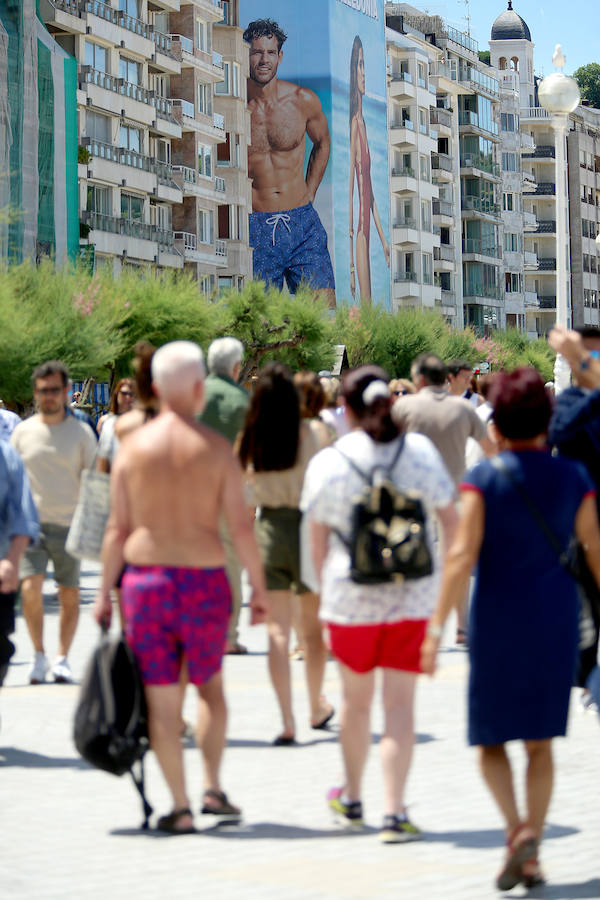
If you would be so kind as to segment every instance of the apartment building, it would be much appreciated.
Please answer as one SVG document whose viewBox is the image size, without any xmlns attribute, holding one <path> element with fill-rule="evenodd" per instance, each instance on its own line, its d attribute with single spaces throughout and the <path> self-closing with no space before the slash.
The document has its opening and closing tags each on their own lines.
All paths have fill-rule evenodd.
<svg viewBox="0 0 600 900">
<path fill-rule="evenodd" d="M 250 114 L 247 107 L 247 80 L 249 72 L 248 48 L 243 39 L 243 30 L 240 26 L 240 0 L 222 0 L 222 19 L 215 24 L 213 32 L 214 46 L 223 57 L 224 77 L 215 87 L 215 103 L 217 112 L 224 117 L 225 141 L 217 146 L 217 170 L 219 179 L 223 179 L 226 189 L 225 197 L 226 203 L 220 203 L 218 211 L 218 238 L 227 242 L 227 266 L 218 272 L 218 285 L 220 289 L 241 288 L 247 278 L 252 278 L 252 252 L 249 246 L 248 226 L 252 200 L 251 182 L 248 177 L 248 145 L 250 138 Z"/>
<path fill-rule="evenodd" d="M 78 61 L 79 196 L 82 239 L 94 247 L 96 263 L 109 264 L 115 272 L 124 266 L 165 267 L 188 271 L 207 294 L 217 290 L 219 273 L 228 270 L 227 240 L 219 238 L 219 208 L 228 205 L 226 180 L 217 173 L 218 147 L 226 142 L 225 117 L 217 108 L 218 85 L 227 80 L 229 72 L 220 53 L 213 47 L 215 25 L 223 20 L 223 7 L 216 0 L 55 0 L 39 0 L 43 19 L 58 43 Z"/>
<path fill-rule="evenodd" d="M 596 238 L 600 231 L 600 110 L 579 106 L 571 116 L 571 129 L 567 137 L 567 150 L 569 189 L 571 283 L 573 326 L 578 327 L 586 325 L 600 326 L 600 255 Z"/>
</svg>

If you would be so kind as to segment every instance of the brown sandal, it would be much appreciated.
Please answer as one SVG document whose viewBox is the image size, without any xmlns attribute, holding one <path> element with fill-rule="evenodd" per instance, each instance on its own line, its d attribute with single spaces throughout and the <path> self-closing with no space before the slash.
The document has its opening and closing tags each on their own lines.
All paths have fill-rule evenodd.
<svg viewBox="0 0 600 900">
<path fill-rule="evenodd" d="M 497 877 L 496 882 L 498 889 L 504 891 L 509 890 L 516 886 L 523 878 L 522 868 L 524 863 L 536 857 L 537 849 L 537 842 L 530 827 L 524 823 L 520 823 L 507 838 L 507 857 L 503 868 Z M 530 834 L 523 835 L 524 830 Z"/>
<path fill-rule="evenodd" d="M 169 814 L 161 817 L 157 823 L 157 830 L 173 835 L 188 834 L 192 834 L 197 831 L 193 825 L 185 828 L 178 828 L 177 825 L 180 819 L 186 816 L 192 816 L 190 808 L 182 808 L 178 810 L 175 810 Z"/>
<path fill-rule="evenodd" d="M 233 820 L 241 818 L 241 810 L 237 807 L 229 802 L 227 796 L 223 791 L 219 791 L 208 789 L 203 793 L 203 804 L 201 810 L 201 814 L 210 814 L 222 817 L 227 817 Z M 217 801 L 216 803 L 206 803 L 207 799 Z"/>
<path fill-rule="evenodd" d="M 545 883 L 545 878 L 541 870 L 537 856 L 525 861 L 522 866 L 522 877 L 521 879 L 524 886 L 529 889 Z"/>
</svg>

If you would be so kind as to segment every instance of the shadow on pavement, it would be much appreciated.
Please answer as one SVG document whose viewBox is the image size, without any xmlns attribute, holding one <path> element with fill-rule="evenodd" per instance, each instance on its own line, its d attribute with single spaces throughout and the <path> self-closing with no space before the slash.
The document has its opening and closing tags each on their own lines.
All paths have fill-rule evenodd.
<svg viewBox="0 0 600 900">
<path fill-rule="evenodd" d="M 227 747 L 230 748 L 248 747 L 253 748 L 267 748 L 284 750 L 288 752 L 292 752 L 296 749 L 309 746 L 328 743 L 337 743 L 338 737 L 337 733 L 330 733 L 329 737 L 314 738 L 310 740 L 300 741 L 288 747 L 276 748 L 271 741 L 264 741 L 252 739 L 240 739 L 232 738 L 227 740 Z"/>
<path fill-rule="evenodd" d="M 239 839 L 244 840 L 252 839 L 271 840 L 288 840 L 302 838 L 306 839 L 319 838 L 337 838 L 358 835 L 364 836 L 377 833 L 377 828 L 366 826 L 360 830 L 354 831 L 347 829 L 314 829 L 297 826 L 283 825 L 279 823 L 260 822 L 244 825 L 222 824 L 199 830 L 193 836 Z M 152 829 L 146 831 L 141 828 L 131 828 L 113 829 L 108 833 L 112 836 L 166 838 L 184 836 L 167 834 Z"/>
<path fill-rule="evenodd" d="M 547 884 L 531 890 L 527 896 L 544 898 L 544 900 L 564 900 L 565 897 L 569 900 L 578 900 L 578 898 L 593 898 L 596 900 L 600 895 L 600 879 L 595 878 L 585 882 L 580 883 L 558 884 Z"/>
<path fill-rule="evenodd" d="M 474 849 L 487 849 L 495 847 L 503 847 L 505 843 L 505 832 L 501 829 L 492 829 L 494 830 L 435 832 L 427 831 L 426 840 L 430 842 L 443 842 L 452 843 L 458 847 Z M 552 839 L 570 836 L 579 832 L 579 829 L 567 826 L 548 824 L 544 832 L 544 841 Z M 563 895 L 570 898 L 570 894 Z M 600 898 L 600 893 L 596 896 Z"/>
<path fill-rule="evenodd" d="M 15 748 L 4 748 L 0 747 L 0 767 L 41 768 L 71 768 L 91 770 L 92 767 L 82 759 L 77 757 L 51 757 L 33 752 Z"/>
</svg>

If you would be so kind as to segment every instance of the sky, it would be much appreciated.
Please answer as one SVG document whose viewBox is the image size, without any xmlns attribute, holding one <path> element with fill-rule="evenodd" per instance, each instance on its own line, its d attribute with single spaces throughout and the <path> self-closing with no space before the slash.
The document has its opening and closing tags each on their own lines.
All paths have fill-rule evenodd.
<svg viewBox="0 0 600 900">
<path fill-rule="evenodd" d="M 536 75 L 546 75 L 554 71 L 552 57 L 556 43 L 561 43 L 566 57 L 565 74 L 571 74 L 579 67 L 591 62 L 600 62 L 600 42 L 597 24 L 593 25 L 594 13 L 590 19 L 590 10 L 598 6 L 585 0 L 513 0 L 513 8 L 525 21 L 529 27 L 534 45 L 534 59 Z M 447 0 L 437 3 L 416 2 L 412 0 L 412 5 L 431 14 L 437 14 L 462 31 L 467 31 L 466 13 L 470 14 L 470 34 L 479 42 L 479 50 L 489 50 L 490 29 L 496 17 L 507 8 L 506 0 L 481 1 L 475 0 Z"/>
</svg>

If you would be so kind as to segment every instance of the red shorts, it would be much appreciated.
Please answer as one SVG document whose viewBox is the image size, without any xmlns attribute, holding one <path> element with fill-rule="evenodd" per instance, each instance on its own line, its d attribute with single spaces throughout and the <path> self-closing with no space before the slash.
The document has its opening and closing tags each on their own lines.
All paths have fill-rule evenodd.
<svg viewBox="0 0 600 900">
<path fill-rule="evenodd" d="M 366 673 L 378 667 L 395 669 L 418 673 L 422 671 L 420 664 L 421 645 L 424 639 L 427 624 L 425 620 L 404 620 L 399 622 L 378 624 L 341 625 L 328 622 L 330 648 L 334 656 L 350 669 L 358 673 Z"/>
<path fill-rule="evenodd" d="M 165 685 L 178 683 L 183 656 L 187 662 L 189 682 L 198 685 L 203 684 L 219 671 L 221 667 L 231 606 L 231 593 L 224 568 L 202 569 L 157 566 L 143 567 L 128 565 L 122 578 L 122 599 L 126 625 L 126 638 L 136 657 L 144 685 Z"/>
</svg>

